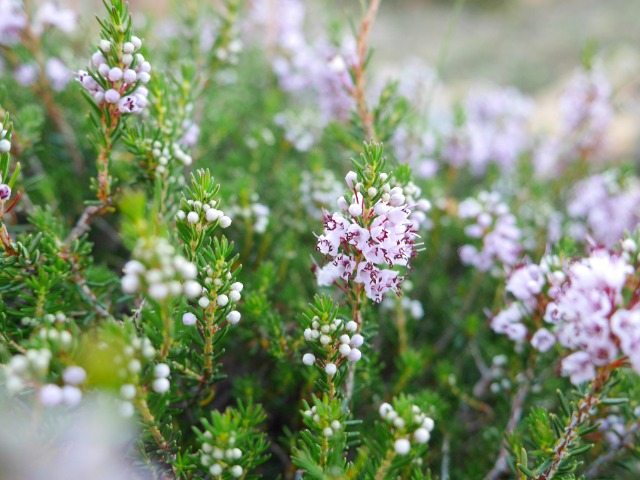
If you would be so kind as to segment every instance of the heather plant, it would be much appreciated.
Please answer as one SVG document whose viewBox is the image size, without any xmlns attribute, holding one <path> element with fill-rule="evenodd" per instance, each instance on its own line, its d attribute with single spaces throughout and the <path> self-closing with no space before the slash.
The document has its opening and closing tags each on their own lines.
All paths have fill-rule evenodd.
<svg viewBox="0 0 640 480">
<path fill-rule="evenodd" d="M 412 62 L 392 81 L 372 68 L 370 38 L 381 1 L 363 2 L 362 19 L 349 22 L 324 16 L 303 0 L 170 2 L 167 18 L 136 19 L 124 0 L 105 0 L 95 23 L 61 3 L 0 0 L 0 423 L 0 477 L 45 479 L 128 478 L 434 479 L 471 478 L 563 479 L 638 478 L 640 363 L 639 181 L 631 163 L 609 151 L 611 123 L 623 102 L 599 58 L 590 54 L 558 96 L 556 129 L 533 123 L 537 100 L 509 87 L 472 88 L 451 100 L 437 69 Z"/>
</svg>

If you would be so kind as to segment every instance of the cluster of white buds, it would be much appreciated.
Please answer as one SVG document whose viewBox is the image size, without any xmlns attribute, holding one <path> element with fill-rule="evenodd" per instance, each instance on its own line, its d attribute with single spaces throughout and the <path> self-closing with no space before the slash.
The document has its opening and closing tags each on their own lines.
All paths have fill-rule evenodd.
<svg viewBox="0 0 640 480">
<path fill-rule="evenodd" d="M 379 409 L 379 413 L 381 417 L 389 426 L 394 435 L 395 440 L 394 447 L 396 454 L 401 455 L 407 455 L 411 449 L 411 439 L 418 444 L 426 444 L 430 439 L 434 424 L 433 419 L 429 417 L 416 405 L 412 405 L 407 409 L 400 413 L 390 404 L 385 402 L 380 405 Z"/>
<path fill-rule="evenodd" d="M 72 346 L 73 338 L 70 332 L 66 330 L 59 330 L 55 328 L 44 328 L 38 331 L 38 335 L 42 341 L 46 341 L 53 346 L 65 350 L 69 349 Z"/>
<path fill-rule="evenodd" d="M 416 230 L 422 229 L 430 231 L 433 226 L 432 220 L 428 217 L 426 212 L 430 211 L 432 207 L 431 202 L 425 198 L 421 198 L 422 194 L 422 190 L 410 180 L 406 185 L 396 185 L 401 188 L 401 192 L 404 196 L 407 204 L 412 207 L 411 214 L 409 215 L 409 219 L 413 224 Z"/>
<path fill-rule="evenodd" d="M 226 320 L 231 324 L 237 324 L 240 320 L 241 316 L 240 312 L 235 309 L 236 305 L 241 299 L 241 293 L 244 287 L 241 282 L 235 282 L 229 285 L 228 289 L 223 289 L 225 282 L 218 272 L 217 272 L 210 266 L 205 269 L 206 276 L 204 280 L 206 286 L 202 290 L 202 295 L 198 301 L 199 306 L 204 309 L 210 308 L 214 310 L 221 309 L 227 311 L 226 316 Z M 233 278 L 230 272 L 227 272 L 222 275 L 227 282 Z M 191 317 L 187 317 L 187 323 L 183 315 L 183 323 L 187 324 L 192 321 Z"/>
<path fill-rule="evenodd" d="M 497 394 L 504 391 L 506 392 L 510 391 L 512 387 L 512 383 L 506 375 L 505 367 L 508 360 L 505 355 L 501 354 L 493 357 L 490 369 L 491 381 L 489 388 L 492 393 Z"/>
<path fill-rule="evenodd" d="M 13 394 L 17 393 L 26 388 L 31 387 L 37 389 L 37 398 L 44 407 L 52 407 L 60 405 L 65 405 L 71 407 L 75 406 L 82 400 L 82 392 L 78 386 L 84 382 L 87 375 L 83 368 L 76 366 L 68 366 L 62 374 L 62 387 L 55 383 L 42 383 L 42 379 L 48 377 L 52 355 L 51 350 L 45 348 L 37 350 L 32 348 L 24 353 L 13 356 L 5 368 L 5 384 L 8 391 Z"/>
<path fill-rule="evenodd" d="M 49 313 L 42 316 L 42 320 L 46 323 L 51 324 L 63 324 L 68 322 L 69 320 L 63 312 L 58 312 L 55 314 Z M 35 327 L 40 326 L 41 322 L 38 318 L 32 317 L 23 317 L 21 320 L 21 324 L 26 327 Z"/>
<path fill-rule="evenodd" d="M 211 431 L 205 431 L 204 435 L 207 441 L 203 443 L 201 449 L 200 462 L 202 466 L 208 469 L 210 474 L 216 477 L 222 476 L 224 472 L 228 472 L 233 478 L 239 478 L 244 475 L 244 471 L 241 465 L 237 465 L 244 454 L 241 449 L 235 447 L 236 439 L 235 431 L 231 433 L 226 440 L 224 438 L 214 439 Z"/>
<path fill-rule="evenodd" d="M 148 103 L 148 89 L 142 85 L 149 83 L 150 78 L 151 66 L 139 52 L 143 42 L 136 36 L 132 36 L 130 40 L 120 45 L 115 45 L 107 39 L 102 39 L 99 44 L 99 49 L 92 55 L 92 63 L 95 69 L 90 72 L 84 71 L 78 71 L 78 79 L 83 86 L 92 96 L 99 106 L 112 105 L 117 107 L 115 111 L 121 114 L 140 114 Z M 112 54 L 117 50 L 117 55 Z"/>
<path fill-rule="evenodd" d="M 237 63 L 239 55 L 243 48 L 243 44 L 241 39 L 237 38 L 228 43 L 227 49 L 219 48 L 216 51 L 216 57 L 233 65 Z"/>
<path fill-rule="evenodd" d="M 78 366 L 70 366 L 63 372 L 62 377 L 64 384 L 62 387 L 54 383 L 50 383 L 42 386 L 39 390 L 38 397 L 42 405 L 49 407 L 57 406 L 63 404 L 72 407 L 78 405 L 82 398 L 82 392 L 78 386 L 84 382 L 87 376 L 85 370 Z"/>
<path fill-rule="evenodd" d="M 191 210 L 187 212 L 180 210 L 176 213 L 176 217 L 180 220 L 186 220 L 187 223 L 193 225 L 197 225 L 205 222 L 210 224 L 217 221 L 222 228 L 226 228 L 230 226 L 232 222 L 231 218 L 228 216 L 221 210 L 215 208 L 218 203 L 215 199 L 203 204 L 203 203 L 199 201 L 190 199 L 186 201 Z"/>
<path fill-rule="evenodd" d="M 146 294 L 154 300 L 161 301 L 171 297 L 176 297 L 183 294 L 190 298 L 198 297 L 202 291 L 201 285 L 195 280 L 198 273 L 197 267 L 182 256 L 176 253 L 174 248 L 166 239 L 160 238 L 140 239 L 133 255 L 135 259 L 126 263 L 123 269 L 124 275 L 121 281 L 121 286 L 124 293 L 131 294 L 138 293 L 143 287 Z"/>
<path fill-rule="evenodd" d="M 120 389 L 121 402 L 119 403 L 118 410 L 121 416 L 127 418 L 133 416 L 135 410 L 132 402 L 137 394 L 137 378 L 143 368 L 143 364 L 146 364 L 155 358 L 156 354 L 156 350 L 153 346 L 149 338 L 136 336 L 131 339 L 129 344 L 124 347 L 123 351 L 123 355 L 116 355 L 113 360 L 118 370 L 117 371 L 118 376 L 128 382 L 122 385 Z M 155 382 L 151 386 L 157 393 L 164 393 L 169 387 L 167 378 L 169 374 L 169 369 L 161 367 L 158 373 L 162 374 L 167 373 L 163 378 L 156 375 L 156 371 L 154 368 L 154 375 L 155 379 L 162 378 L 167 382 L 160 382 L 158 386 L 161 391 L 166 386 L 166 390 L 158 392 Z"/>
<path fill-rule="evenodd" d="M 304 355 L 302 360 L 305 365 L 314 365 L 318 361 L 328 375 L 331 376 L 335 374 L 339 366 L 346 360 L 353 362 L 359 361 L 362 355 L 360 349 L 364 342 L 364 337 L 357 332 L 358 328 L 357 323 L 353 320 L 346 322 L 340 319 L 336 319 L 329 323 L 320 325 L 320 317 L 316 316 L 312 320 L 310 327 L 305 329 L 304 334 L 305 340 L 310 343 L 317 345 L 317 348 L 323 351 L 323 359 L 317 360 L 315 355 L 310 352 Z"/>
<path fill-rule="evenodd" d="M 152 388 L 156 393 L 163 394 L 169 391 L 170 387 L 170 383 L 168 378 L 170 374 L 170 369 L 167 364 L 163 363 L 158 363 L 154 368 L 154 380 L 152 384 Z"/>
<path fill-rule="evenodd" d="M 229 217 L 233 220 L 237 218 L 250 221 L 253 229 L 256 233 L 262 234 L 266 232 L 269 222 L 270 211 L 269 207 L 259 202 L 259 197 L 255 192 L 251 197 L 251 203 L 245 207 L 238 205 L 231 206 L 228 213 Z"/>
<path fill-rule="evenodd" d="M 312 420 L 321 431 L 323 436 L 329 438 L 333 436 L 337 433 L 343 430 L 344 426 L 338 419 L 325 418 L 319 415 L 317 407 L 314 406 L 309 409 L 303 412 L 305 416 Z"/>
<path fill-rule="evenodd" d="M 191 165 L 193 161 L 192 157 L 183 150 L 179 143 L 175 142 L 164 144 L 158 140 L 145 139 L 144 146 L 152 158 L 152 162 L 157 172 L 162 174 L 166 171 L 168 166 L 172 163 L 177 163 L 180 165 L 187 166 Z"/>
</svg>

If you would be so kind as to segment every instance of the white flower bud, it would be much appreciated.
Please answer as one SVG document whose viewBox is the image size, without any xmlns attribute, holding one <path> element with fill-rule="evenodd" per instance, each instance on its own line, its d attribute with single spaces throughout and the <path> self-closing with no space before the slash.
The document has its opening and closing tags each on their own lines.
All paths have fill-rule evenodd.
<svg viewBox="0 0 640 480">
<path fill-rule="evenodd" d="M 202 287 L 197 281 L 193 280 L 188 280 L 184 285 L 184 291 L 185 295 L 189 298 L 194 298 L 202 293 Z"/>
<path fill-rule="evenodd" d="M 234 448 L 232 457 L 237 460 L 238 459 L 242 457 L 242 451 L 238 448 Z"/>
<path fill-rule="evenodd" d="M 121 386 L 120 391 L 120 395 L 123 399 L 127 400 L 131 400 L 135 397 L 136 393 L 136 387 L 132 384 L 126 384 Z"/>
<path fill-rule="evenodd" d="M 135 48 L 132 42 L 126 42 L 125 44 L 124 42 L 123 49 L 124 53 L 128 54 L 132 54 L 134 52 Z"/>
<path fill-rule="evenodd" d="M 141 368 L 141 364 L 139 360 L 135 359 L 133 359 L 129 362 L 128 366 L 128 370 L 132 373 L 135 374 L 140 372 Z"/>
<path fill-rule="evenodd" d="M 119 68 L 118 67 L 114 67 L 109 70 L 108 77 L 110 81 L 115 82 L 116 82 L 122 79 L 123 75 L 123 71 Z"/>
<path fill-rule="evenodd" d="M 337 367 L 334 363 L 330 363 L 325 366 L 325 371 L 328 375 L 333 376 L 337 371 Z"/>
<path fill-rule="evenodd" d="M 225 215 L 219 219 L 219 224 L 222 228 L 226 228 L 230 226 L 232 222 L 231 218 Z"/>
<path fill-rule="evenodd" d="M 100 40 L 99 47 L 103 52 L 107 52 L 110 51 L 111 46 L 111 42 L 105 39 L 101 39 L 103 40 Z"/>
<path fill-rule="evenodd" d="M 190 223 L 197 223 L 199 220 L 199 215 L 197 212 L 193 211 L 192 211 L 188 213 L 187 217 L 187 221 Z"/>
<path fill-rule="evenodd" d="M 238 291 L 232 290 L 229 293 L 229 297 L 232 301 L 237 302 L 241 299 L 241 295 Z"/>
<path fill-rule="evenodd" d="M 348 355 L 348 360 L 352 362 L 356 362 L 360 360 L 361 358 L 361 351 L 356 348 L 352 348 Z"/>
<path fill-rule="evenodd" d="M 341 427 L 341 425 L 339 421 L 337 420 L 335 420 L 331 422 L 331 428 L 334 430 L 339 430 Z"/>
<path fill-rule="evenodd" d="M 137 78 L 137 75 L 135 71 L 131 69 L 128 69 L 124 72 L 123 77 L 124 81 L 128 84 L 132 84 L 136 82 Z"/>
<path fill-rule="evenodd" d="M 227 305 L 229 303 L 229 299 L 227 295 L 222 294 L 218 296 L 216 302 L 218 305 L 219 306 L 223 307 Z"/>
<path fill-rule="evenodd" d="M 212 457 L 217 460 L 220 460 L 224 458 L 224 453 L 221 449 L 216 447 L 213 451 L 212 453 Z"/>
<path fill-rule="evenodd" d="M 0 139 L 0 153 L 6 153 L 10 151 L 11 145 L 10 141 L 6 139 L 2 139 L 1 141 Z"/>
<path fill-rule="evenodd" d="M 622 249 L 626 252 L 633 253 L 637 250 L 637 246 L 634 240 L 630 238 L 626 238 L 622 243 Z"/>
<path fill-rule="evenodd" d="M 351 342 L 351 338 L 346 334 L 342 334 L 339 339 L 342 344 L 348 344 Z"/>
<path fill-rule="evenodd" d="M 240 282 L 236 282 L 231 285 L 231 290 L 237 291 L 238 292 L 242 292 L 243 288 L 243 284 Z"/>
<path fill-rule="evenodd" d="M 148 293 L 150 297 L 156 300 L 163 300 L 167 297 L 169 293 L 169 289 L 167 285 L 161 283 L 151 284 L 148 290 Z"/>
<path fill-rule="evenodd" d="M 344 356 L 348 356 L 349 355 L 351 351 L 351 347 L 347 344 L 342 344 L 341 346 L 340 344 L 339 350 L 340 354 Z"/>
<path fill-rule="evenodd" d="M 423 444 L 428 442 L 430 438 L 430 434 L 428 430 L 425 428 L 418 428 L 414 433 L 414 438 L 418 443 Z"/>
<path fill-rule="evenodd" d="M 197 318 L 193 313 L 189 312 L 183 314 L 182 321 L 184 325 L 189 326 L 195 325 L 197 322 Z"/>
<path fill-rule="evenodd" d="M 128 67 L 132 64 L 133 60 L 133 56 L 130 54 L 124 54 L 122 57 L 122 63 L 127 67 Z"/>
<path fill-rule="evenodd" d="M 216 463 L 212 465 L 211 466 L 209 470 L 212 475 L 217 476 L 221 475 L 223 471 L 223 469 L 221 465 L 217 463 Z"/>
<path fill-rule="evenodd" d="M 62 376 L 65 383 L 71 385 L 76 385 L 80 384 L 84 382 L 86 378 L 86 374 L 85 370 L 81 367 L 77 366 L 71 366 L 66 368 Z"/>
<path fill-rule="evenodd" d="M 205 215 L 207 220 L 208 221 L 212 223 L 219 219 L 222 215 L 221 211 L 214 208 L 211 208 L 207 210 Z"/>
<path fill-rule="evenodd" d="M 106 63 L 106 59 L 101 51 L 96 51 L 92 56 L 92 61 L 95 66 L 98 67 L 103 64 Z"/>
<path fill-rule="evenodd" d="M 153 389 L 156 393 L 163 394 L 170 390 L 170 383 L 168 379 L 166 378 L 156 378 L 153 382 L 152 387 Z"/>
<path fill-rule="evenodd" d="M 108 64 L 103 64 L 98 67 L 98 73 L 105 78 L 108 77 L 109 73 L 111 69 Z"/>
<path fill-rule="evenodd" d="M 347 322 L 345 326 L 345 328 L 347 331 L 354 332 L 357 330 L 357 324 L 355 321 L 351 320 L 352 321 Z"/>
<path fill-rule="evenodd" d="M 379 409 L 379 413 L 382 418 L 385 419 L 392 410 L 393 412 L 393 407 L 388 403 L 385 402 L 380 405 Z"/>
<path fill-rule="evenodd" d="M 210 304 L 210 300 L 208 298 L 203 296 L 199 299 L 198 304 L 203 308 L 207 308 L 209 305 Z"/>
<path fill-rule="evenodd" d="M 147 84 L 150 80 L 150 74 L 146 72 L 142 71 L 139 73 L 138 74 L 138 78 L 142 84 Z"/>
<path fill-rule="evenodd" d="M 358 334 L 354 334 L 351 338 L 350 345 L 357 348 L 363 345 L 364 341 L 364 339 L 362 335 Z"/>
<path fill-rule="evenodd" d="M 350 205 L 348 210 L 350 214 L 354 217 L 358 217 L 362 215 L 363 211 L 362 207 L 359 203 L 355 203 Z"/>
<path fill-rule="evenodd" d="M 118 410 L 119 414 L 124 418 L 129 418 L 133 416 L 135 412 L 134 407 L 132 403 L 127 401 L 128 402 L 124 402 L 120 403 Z"/>
<path fill-rule="evenodd" d="M 239 465 L 233 465 L 235 466 L 231 467 L 230 472 L 233 477 L 238 478 L 242 476 L 243 474 L 243 470 L 241 466 Z"/>
<path fill-rule="evenodd" d="M 57 385 L 53 384 L 47 384 L 42 387 L 39 392 L 39 399 L 43 406 L 47 407 L 51 407 L 59 405 L 63 399 L 63 392 L 61 388 Z"/>
<path fill-rule="evenodd" d="M 349 207 L 349 205 L 344 196 L 342 196 L 338 199 L 337 204 L 338 206 L 341 210 L 346 211 Z"/>
<path fill-rule="evenodd" d="M 411 445 L 408 439 L 399 439 L 395 441 L 394 445 L 394 449 L 397 455 L 405 455 L 409 453 L 411 448 Z"/>
<path fill-rule="evenodd" d="M 370 187 L 367 191 L 369 197 L 375 197 L 378 192 L 376 188 L 374 187 Z"/>
<path fill-rule="evenodd" d="M 395 427 L 400 429 L 405 427 L 406 424 L 403 418 L 399 417 L 398 417 L 393 420 L 393 424 Z"/>
<path fill-rule="evenodd" d="M 316 359 L 314 355 L 310 353 L 305 353 L 302 360 L 303 362 L 303 364 L 310 366 L 314 364 Z"/>
<path fill-rule="evenodd" d="M 357 179 L 357 173 L 352 171 L 349 171 L 345 178 L 346 183 L 349 188 L 353 188 L 355 183 Z"/>
<path fill-rule="evenodd" d="M 241 316 L 239 312 L 234 310 L 229 313 L 226 317 L 226 318 L 230 324 L 237 324 L 240 320 Z"/>
<path fill-rule="evenodd" d="M 131 38 L 131 42 L 136 50 L 140 49 L 142 45 L 142 42 L 140 38 L 136 36 L 132 36 Z"/>
<path fill-rule="evenodd" d="M 323 429 L 323 434 L 325 437 L 329 437 L 333 436 L 333 430 L 329 427 L 327 427 Z"/>
<path fill-rule="evenodd" d="M 164 363 L 158 363 L 154 368 L 154 376 L 157 378 L 165 378 L 169 376 L 170 374 L 170 370 L 169 366 Z"/>
<path fill-rule="evenodd" d="M 325 335 L 321 335 L 320 337 L 320 341 L 323 345 L 327 345 L 331 342 L 331 338 L 329 336 Z"/>
<path fill-rule="evenodd" d="M 423 427 L 428 431 L 431 432 L 434 428 L 434 421 L 430 417 L 426 417 L 423 423 Z"/>
<path fill-rule="evenodd" d="M 118 103 L 121 97 L 119 92 L 113 89 L 110 89 L 105 92 L 104 100 L 108 103 L 114 104 Z"/>
<path fill-rule="evenodd" d="M 135 275 L 128 274 L 121 278 L 121 287 L 123 292 L 127 294 L 133 294 L 137 292 L 140 286 L 139 278 Z"/>
<path fill-rule="evenodd" d="M 82 398 L 82 391 L 78 388 L 74 386 L 66 385 L 62 387 L 62 400 L 64 404 L 70 407 L 73 407 L 79 404 Z"/>
</svg>

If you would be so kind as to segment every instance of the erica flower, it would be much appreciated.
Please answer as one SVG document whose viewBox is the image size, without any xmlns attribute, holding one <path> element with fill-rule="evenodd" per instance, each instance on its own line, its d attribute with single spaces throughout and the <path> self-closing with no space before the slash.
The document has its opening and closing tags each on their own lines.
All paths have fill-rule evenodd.
<svg viewBox="0 0 640 480">
<path fill-rule="evenodd" d="M 323 234 L 318 237 L 316 249 L 327 257 L 327 264 L 317 271 L 318 285 L 327 286 L 337 282 L 345 284 L 352 282 L 363 286 L 368 298 L 380 303 L 386 291 L 398 291 L 403 278 L 397 267 L 407 268 L 411 259 L 416 253 L 416 227 L 409 217 L 412 211 L 406 200 L 401 187 L 390 188 L 386 173 L 375 179 L 376 185 L 365 185 L 363 176 L 349 171 L 345 180 L 350 190 L 349 199 L 341 197 L 338 202 L 341 212 L 325 213 Z"/>
<path fill-rule="evenodd" d="M 542 352 L 549 351 L 555 343 L 571 352 L 562 362 L 562 374 L 570 377 L 572 383 L 577 384 L 594 379 L 597 368 L 610 365 L 622 357 L 627 357 L 636 371 L 640 373 L 640 320 L 638 281 L 638 265 L 626 251 L 619 252 L 597 247 L 585 258 L 569 263 L 561 263 L 549 257 L 537 265 L 527 265 L 514 270 L 507 282 L 507 289 L 518 300 L 492 318 L 491 325 L 495 332 L 508 335 L 514 341 L 521 342 L 529 337 L 528 319 L 532 317 L 538 328 L 530 339 L 533 347 Z M 628 248 L 635 247 L 635 242 L 627 241 Z M 539 327 L 542 322 L 546 323 L 545 327 Z"/>
</svg>

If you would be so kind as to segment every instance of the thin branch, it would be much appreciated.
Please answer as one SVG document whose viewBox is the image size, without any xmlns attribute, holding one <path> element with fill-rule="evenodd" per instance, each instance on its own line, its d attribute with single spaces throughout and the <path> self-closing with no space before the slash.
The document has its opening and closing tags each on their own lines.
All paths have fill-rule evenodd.
<svg viewBox="0 0 640 480">
<path fill-rule="evenodd" d="M 381 0 L 371 0 L 366 14 L 361 23 L 357 39 L 357 64 L 353 65 L 353 70 L 355 85 L 351 90 L 351 94 L 356 103 L 358 114 L 362 122 L 365 133 L 366 140 L 371 140 L 375 138 L 375 132 L 373 122 L 373 116 L 367 107 L 366 98 L 366 88 L 365 71 L 369 47 L 369 37 L 372 25 L 374 23 Z"/>
<path fill-rule="evenodd" d="M 552 462 L 546 470 L 535 477 L 535 480 L 549 480 L 553 478 L 560 467 L 561 462 L 569 456 L 569 450 L 571 446 L 578 438 L 578 430 L 581 425 L 589 419 L 592 408 L 596 406 L 600 400 L 600 391 L 609 377 L 610 370 L 606 369 L 598 373 L 592 384 L 592 391 L 584 398 L 580 400 L 578 408 L 569 419 L 563 435 L 558 440 L 554 448 L 554 454 Z"/>
<path fill-rule="evenodd" d="M 505 436 L 513 434 L 522 417 L 524 403 L 531 387 L 531 378 L 534 372 L 530 369 L 525 373 L 525 377 L 518 389 L 512 403 L 509 417 L 505 431 Z M 509 453 L 506 446 L 503 442 L 499 451 L 498 457 L 493 467 L 484 478 L 484 480 L 496 480 L 500 478 L 504 475 L 509 472 L 507 460 Z"/>
</svg>

